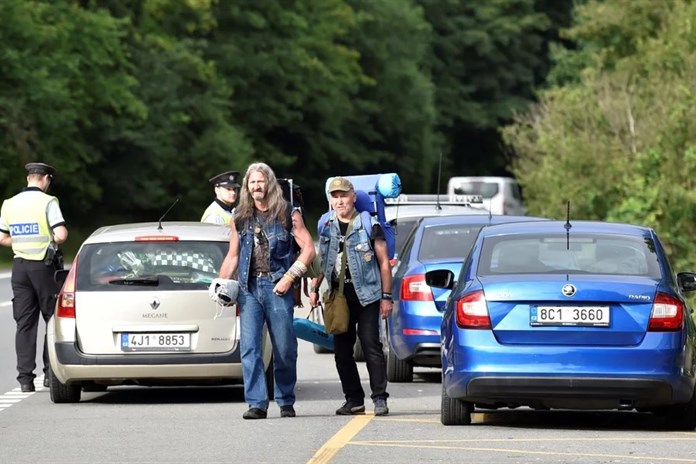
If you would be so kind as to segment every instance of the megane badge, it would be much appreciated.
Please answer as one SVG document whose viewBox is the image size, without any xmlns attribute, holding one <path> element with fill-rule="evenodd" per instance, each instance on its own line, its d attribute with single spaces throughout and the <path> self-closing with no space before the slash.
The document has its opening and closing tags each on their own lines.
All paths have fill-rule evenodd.
<svg viewBox="0 0 696 464">
<path fill-rule="evenodd" d="M 160 300 L 155 296 L 151 299 L 150 304 L 151 308 L 154 310 L 158 309 L 160 305 Z"/>
<path fill-rule="evenodd" d="M 563 286 L 561 291 L 563 295 L 567 297 L 573 297 L 577 290 L 575 286 L 571 284 L 567 284 Z"/>
</svg>

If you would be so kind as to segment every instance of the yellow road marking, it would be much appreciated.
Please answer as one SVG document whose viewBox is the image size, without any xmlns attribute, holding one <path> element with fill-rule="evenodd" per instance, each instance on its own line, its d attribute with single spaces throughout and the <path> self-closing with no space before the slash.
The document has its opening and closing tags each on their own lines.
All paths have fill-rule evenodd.
<svg viewBox="0 0 696 464">
<path fill-rule="evenodd" d="M 484 438 L 470 439 L 426 439 L 416 440 L 412 439 L 406 440 L 395 440 L 355 441 L 350 444 L 378 444 L 383 445 L 408 443 L 415 445 L 419 443 L 431 444 L 444 443 L 480 443 L 484 442 L 491 443 L 514 442 L 522 443 L 527 442 L 575 442 L 590 441 L 595 442 L 599 441 L 610 442 L 621 442 L 629 440 L 633 442 L 693 441 L 696 441 L 696 435 L 693 434 L 689 437 L 670 437 L 640 438 L 632 435 L 630 438 L 622 437 L 611 438 L 589 437 L 583 438 L 579 437 L 575 438 L 494 438 L 488 439 Z"/>
<path fill-rule="evenodd" d="M 308 462 L 308 464 L 328 464 L 334 456 L 356 435 L 374 418 L 373 414 L 357 415 L 350 421 L 323 445 Z"/>
<path fill-rule="evenodd" d="M 358 446 L 375 446 L 390 447 L 409 448 L 464 451 L 477 451 L 507 453 L 513 453 L 523 455 L 530 455 L 588 457 L 606 458 L 627 459 L 642 461 L 681 462 L 686 463 L 696 463 L 696 459 L 647 456 L 612 454 L 569 452 L 565 453 L 561 452 L 528 451 L 522 450 L 499 448 L 465 447 L 451 446 L 436 446 L 414 445 L 402 444 L 398 445 L 392 444 L 383 444 L 376 442 L 351 442 L 347 444 Z"/>
</svg>

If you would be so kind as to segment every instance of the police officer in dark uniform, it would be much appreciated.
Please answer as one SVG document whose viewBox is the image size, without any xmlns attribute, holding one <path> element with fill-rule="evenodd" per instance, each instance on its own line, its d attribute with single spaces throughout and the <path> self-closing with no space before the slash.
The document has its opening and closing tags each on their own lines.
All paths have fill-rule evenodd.
<svg viewBox="0 0 696 464">
<path fill-rule="evenodd" d="M 201 222 L 211 223 L 229 226 L 233 216 L 234 206 L 237 200 L 240 187 L 239 180 L 240 173 L 236 171 L 228 171 L 210 178 L 209 181 L 214 187 L 216 198 L 208 207 L 204 212 L 201 218 Z"/>
<path fill-rule="evenodd" d="M 11 281 L 13 292 L 13 315 L 17 326 L 15 344 L 16 348 L 18 377 L 22 392 L 34 392 L 35 364 L 39 313 L 47 323 L 54 311 L 55 297 L 59 290 L 58 286 L 54 279 L 54 270 L 62 268 L 62 256 L 57 247 L 67 239 L 68 233 L 57 198 L 46 193 L 57 170 L 48 164 L 35 162 L 26 164 L 27 176 L 27 186 L 23 191 L 11 198 L 5 200 L 0 211 L 0 245 L 12 247 L 14 254 Z M 45 336 L 44 338 L 43 360 L 44 366 L 44 386 L 48 386 L 48 375 L 49 362 Z"/>
</svg>

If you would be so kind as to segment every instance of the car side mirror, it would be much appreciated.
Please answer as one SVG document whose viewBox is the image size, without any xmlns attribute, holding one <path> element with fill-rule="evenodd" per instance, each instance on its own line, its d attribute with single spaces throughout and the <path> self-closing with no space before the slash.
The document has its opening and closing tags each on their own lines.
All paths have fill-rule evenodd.
<svg viewBox="0 0 696 464">
<path fill-rule="evenodd" d="M 63 270 L 56 270 L 54 273 L 54 281 L 58 284 L 61 289 L 67 277 L 69 270 L 61 269 Z"/>
<path fill-rule="evenodd" d="M 425 277 L 426 284 L 431 287 L 447 289 L 453 289 L 455 281 L 454 280 L 454 273 L 448 270 L 435 270 L 433 271 L 426 272 Z"/>
<path fill-rule="evenodd" d="M 696 273 L 690 272 L 682 272 L 677 274 L 677 280 L 679 288 L 683 292 L 690 292 L 696 290 Z"/>
</svg>

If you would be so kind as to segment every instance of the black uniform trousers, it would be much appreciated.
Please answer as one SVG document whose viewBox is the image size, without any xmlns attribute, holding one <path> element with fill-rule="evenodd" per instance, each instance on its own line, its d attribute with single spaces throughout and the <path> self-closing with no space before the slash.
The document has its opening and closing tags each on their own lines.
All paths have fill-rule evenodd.
<svg viewBox="0 0 696 464">
<path fill-rule="evenodd" d="M 55 268 L 51 266 L 46 266 L 43 261 L 34 261 L 21 258 L 13 258 L 11 282 L 13 293 L 13 314 L 16 324 L 16 332 L 15 345 L 17 360 L 18 380 L 20 384 L 32 383 L 35 377 L 37 340 L 37 336 L 39 321 L 39 313 L 46 323 L 54 313 L 55 297 L 59 290 L 58 285 L 54 279 Z M 49 364 L 46 338 L 44 335 L 43 360 L 44 375 L 48 373 Z"/>
<path fill-rule="evenodd" d="M 350 313 L 350 320 L 347 333 L 334 335 L 334 353 L 335 362 L 346 400 L 354 404 L 364 404 L 365 393 L 362 387 L 356 362 L 354 358 L 354 346 L 357 336 L 360 340 L 364 354 L 370 382 L 372 400 L 379 399 L 385 399 L 389 396 L 386 390 L 387 385 L 386 364 L 379 332 L 380 316 L 380 300 L 363 307 L 359 301 L 347 300 Z"/>
</svg>

